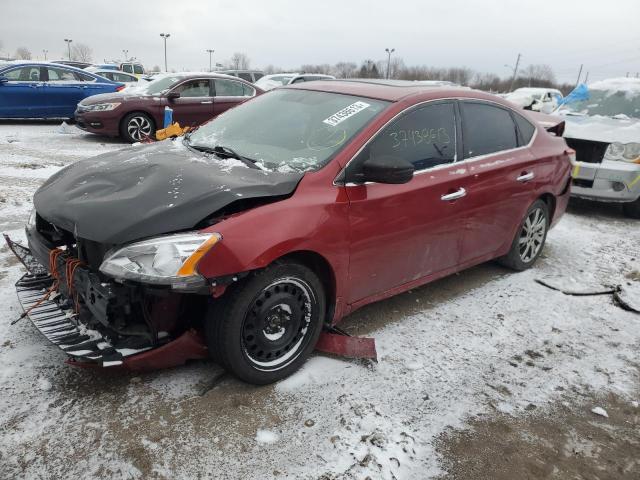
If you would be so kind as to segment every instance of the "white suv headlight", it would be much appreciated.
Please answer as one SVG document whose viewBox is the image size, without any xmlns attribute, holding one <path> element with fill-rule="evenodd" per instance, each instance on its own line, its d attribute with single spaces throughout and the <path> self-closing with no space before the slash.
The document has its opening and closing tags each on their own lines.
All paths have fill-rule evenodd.
<svg viewBox="0 0 640 480">
<path fill-rule="evenodd" d="M 123 247 L 108 251 L 100 267 L 100 272 L 120 280 L 130 280 L 159 285 L 170 285 L 176 288 L 186 288 L 203 285 L 205 279 L 197 272 L 196 268 L 199 261 L 222 237 L 216 233 L 192 233 L 168 235 L 133 243 Z"/>
<path fill-rule="evenodd" d="M 634 142 L 624 144 L 620 142 L 614 142 L 609 145 L 605 153 L 605 159 L 612 160 L 618 160 L 636 163 L 640 163 L 640 143 Z"/>
<path fill-rule="evenodd" d="M 117 102 L 113 103 L 106 103 L 87 105 L 82 105 L 83 110 L 86 111 L 110 111 L 118 107 L 121 103 L 120 102 Z"/>
</svg>

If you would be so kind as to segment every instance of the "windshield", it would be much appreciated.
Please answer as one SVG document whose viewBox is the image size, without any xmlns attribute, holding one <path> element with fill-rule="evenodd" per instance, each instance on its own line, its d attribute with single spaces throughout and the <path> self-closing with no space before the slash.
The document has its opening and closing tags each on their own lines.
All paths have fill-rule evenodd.
<svg viewBox="0 0 640 480">
<path fill-rule="evenodd" d="M 283 89 L 259 96 L 252 100 L 232 109 L 196 130 L 187 140 L 190 146 L 202 149 L 221 147 L 231 149 L 240 156 L 250 159 L 260 168 L 286 173 L 311 171 L 321 168 L 360 130 L 387 106 L 389 102 L 333 93 Z"/>
<path fill-rule="evenodd" d="M 185 76 L 175 75 L 167 75 L 160 78 L 155 79 L 143 86 L 144 93 L 151 95 L 159 94 L 169 89 L 178 82 L 182 80 Z"/>
<path fill-rule="evenodd" d="M 561 107 L 565 111 L 587 115 L 592 115 L 615 116 L 620 114 L 635 118 L 640 118 L 640 94 L 632 92 L 615 90 L 599 90 L 589 89 L 589 99 L 571 102 Z"/>
</svg>

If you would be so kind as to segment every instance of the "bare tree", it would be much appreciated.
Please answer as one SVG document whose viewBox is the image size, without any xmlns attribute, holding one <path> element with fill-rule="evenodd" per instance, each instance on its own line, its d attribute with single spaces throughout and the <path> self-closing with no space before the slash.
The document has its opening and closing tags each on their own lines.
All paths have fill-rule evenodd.
<svg viewBox="0 0 640 480">
<path fill-rule="evenodd" d="M 357 76 L 358 70 L 357 64 L 353 62 L 339 62 L 334 65 L 333 71 L 334 75 L 339 78 L 352 78 Z"/>
<path fill-rule="evenodd" d="M 21 60 L 30 60 L 32 59 L 32 55 L 30 51 L 25 47 L 18 47 L 15 53 L 15 58 Z"/>
<path fill-rule="evenodd" d="M 229 68 L 237 70 L 244 70 L 250 68 L 250 60 L 247 55 L 241 52 L 235 52 L 232 56 L 228 62 Z"/>
<path fill-rule="evenodd" d="M 160 66 L 156 65 L 152 68 L 152 70 L 150 71 L 155 72 L 159 72 L 161 71 Z"/>
<path fill-rule="evenodd" d="M 71 49 L 71 57 L 73 61 L 87 62 L 88 63 L 92 62 L 92 58 L 93 52 L 91 48 L 85 44 L 81 43 L 74 43 Z"/>
<path fill-rule="evenodd" d="M 545 64 L 533 64 L 527 66 L 521 71 L 520 76 L 529 86 L 547 86 L 546 83 L 553 84 L 556 82 L 555 75 L 551 67 Z"/>
</svg>

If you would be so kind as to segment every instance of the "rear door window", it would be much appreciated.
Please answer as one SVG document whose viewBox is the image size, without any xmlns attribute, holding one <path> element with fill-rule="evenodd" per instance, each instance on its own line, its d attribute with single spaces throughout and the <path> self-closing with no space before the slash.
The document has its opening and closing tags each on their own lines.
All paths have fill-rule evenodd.
<svg viewBox="0 0 640 480">
<path fill-rule="evenodd" d="M 95 81 L 96 80 L 93 76 L 83 73 L 77 72 L 73 72 L 75 76 L 78 81 L 91 82 Z"/>
<path fill-rule="evenodd" d="M 11 70 L 0 74 L 2 76 L 6 78 L 10 81 L 23 81 L 27 82 L 34 81 L 40 81 L 40 67 L 24 67 Z"/>
<path fill-rule="evenodd" d="M 456 133 L 454 104 L 450 102 L 442 102 L 428 105 L 414 109 L 402 116 L 384 129 L 367 147 L 365 157 L 372 156 L 387 156 L 401 158 L 413 164 L 417 171 L 454 162 L 456 158 Z"/>
<path fill-rule="evenodd" d="M 216 96 L 250 96 L 245 88 L 245 86 L 243 83 L 230 80 L 216 79 L 215 82 L 215 91 Z"/>
<path fill-rule="evenodd" d="M 48 67 L 47 70 L 49 82 L 57 82 L 70 81 L 74 82 L 78 80 L 74 72 L 60 68 L 56 68 Z"/>
<path fill-rule="evenodd" d="M 478 102 L 466 102 L 461 102 L 464 151 L 464 158 L 470 158 L 516 148 L 518 143 L 516 126 L 508 110 L 491 104 Z"/>
</svg>

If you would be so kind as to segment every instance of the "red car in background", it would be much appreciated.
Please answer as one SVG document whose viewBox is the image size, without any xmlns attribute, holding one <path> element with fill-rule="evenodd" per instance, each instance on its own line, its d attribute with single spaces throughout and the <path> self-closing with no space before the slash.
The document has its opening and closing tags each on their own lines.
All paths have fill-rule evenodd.
<svg viewBox="0 0 640 480">
<path fill-rule="evenodd" d="M 127 90 L 117 95 L 104 94 L 92 96 L 79 103 L 75 113 L 75 118 L 78 127 L 88 132 L 116 137 L 120 136 L 130 142 L 137 142 L 149 137 L 153 138 L 157 129 L 163 128 L 165 106 L 173 108 L 173 120 L 178 122 L 182 126 L 198 126 L 225 111 L 263 92 L 258 88 L 246 81 L 226 75 L 212 74 L 177 73 L 162 75 L 150 82 Z"/>
<path fill-rule="evenodd" d="M 516 271 L 531 268 L 542 252 L 548 229 L 562 217 L 569 199 L 570 157 L 573 153 L 560 136 L 562 122 L 544 127 L 529 114 L 492 95 L 476 91 L 395 81 L 333 81 L 312 82 L 273 90 L 227 112 L 183 138 L 130 148 L 74 163 L 47 180 L 34 196 L 34 211 L 27 227 L 32 271 L 17 283 L 19 298 L 35 325 L 75 361 L 136 369 L 172 365 L 209 355 L 246 382 L 261 384 L 277 381 L 298 369 L 314 348 L 323 329 L 329 329 L 355 309 L 494 258 Z M 53 288 L 61 294 L 40 304 Z"/>
</svg>

